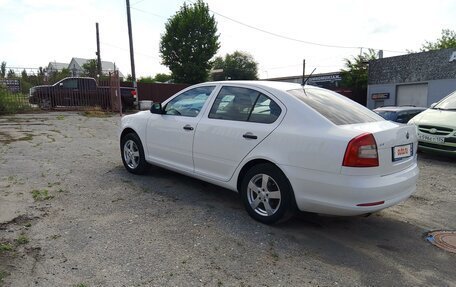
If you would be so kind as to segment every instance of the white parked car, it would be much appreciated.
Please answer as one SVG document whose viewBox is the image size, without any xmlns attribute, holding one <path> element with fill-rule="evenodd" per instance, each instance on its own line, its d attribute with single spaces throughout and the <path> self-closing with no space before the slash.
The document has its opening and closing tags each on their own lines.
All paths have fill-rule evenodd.
<svg viewBox="0 0 456 287">
<path fill-rule="evenodd" d="M 153 104 L 150 111 L 144 111 L 123 117 L 121 122 L 120 143 L 122 159 L 126 170 L 136 174 L 143 173 L 149 163 L 181 173 L 239 192 L 249 214 L 257 220 L 268 224 L 289 218 L 297 210 L 334 215 L 357 215 L 375 212 L 405 200 L 415 191 L 419 171 L 416 162 L 417 141 L 416 128 L 412 125 L 403 125 L 387 121 L 373 112 L 343 96 L 325 89 L 291 83 L 259 81 L 227 81 L 203 83 L 187 88 L 161 104 Z"/>
</svg>

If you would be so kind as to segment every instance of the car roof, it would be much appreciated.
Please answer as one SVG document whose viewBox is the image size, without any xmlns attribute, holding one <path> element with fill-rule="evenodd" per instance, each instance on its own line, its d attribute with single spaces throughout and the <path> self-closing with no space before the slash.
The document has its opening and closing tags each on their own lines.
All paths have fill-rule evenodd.
<svg viewBox="0 0 456 287">
<path fill-rule="evenodd" d="M 391 106 L 387 107 L 382 107 L 374 109 L 376 111 L 391 111 L 395 112 L 404 111 L 423 110 L 427 109 L 426 107 L 422 107 L 406 106 Z"/>
<path fill-rule="evenodd" d="M 206 84 L 220 84 L 241 85 L 249 85 L 253 86 L 258 87 L 272 88 L 277 90 L 286 91 L 296 89 L 302 89 L 301 85 L 297 83 L 286 82 L 274 81 L 258 81 L 250 80 L 252 81 L 242 80 L 235 80 L 231 81 L 218 81 L 203 83 Z M 306 85 L 306 87 L 310 87 L 312 86 Z"/>
</svg>

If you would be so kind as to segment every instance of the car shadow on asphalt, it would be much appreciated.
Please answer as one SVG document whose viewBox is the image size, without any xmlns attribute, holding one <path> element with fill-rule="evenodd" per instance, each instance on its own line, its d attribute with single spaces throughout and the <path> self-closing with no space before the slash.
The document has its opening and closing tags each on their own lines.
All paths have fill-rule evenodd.
<svg viewBox="0 0 456 287">
<path fill-rule="evenodd" d="M 151 167 L 145 176 L 139 178 L 139 184 L 145 186 L 154 186 L 160 192 L 179 199 L 179 203 L 199 209 L 210 209 L 215 220 L 224 223 L 216 225 L 223 234 L 232 234 L 242 230 L 258 230 L 266 234 L 273 234 L 277 249 L 286 257 L 299 255 L 331 265 L 355 270 L 361 276 L 360 280 L 366 285 L 381 285 L 386 286 L 409 285 L 411 281 L 421 285 L 446 286 L 448 281 L 456 278 L 445 278 L 445 274 L 455 274 L 452 269 L 456 264 L 456 256 L 440 250 L 424 240 L 425 233 L 429 231 L 407 222 L 394 218 L 394 214 L 384 211 L 368 216 L 346 217 L 324 216 L 311 213 L 301 212 L 285 223 L 270 226 L 261 224 L 250 218 L 245 211 L 238 194 L 226 189 L 192 178 L 157 167 Z M 253 242 L 259 238 L 238 233 L 241 240 Z M 227 220 L 233 223 L 227 224 Z"/>
</svg>

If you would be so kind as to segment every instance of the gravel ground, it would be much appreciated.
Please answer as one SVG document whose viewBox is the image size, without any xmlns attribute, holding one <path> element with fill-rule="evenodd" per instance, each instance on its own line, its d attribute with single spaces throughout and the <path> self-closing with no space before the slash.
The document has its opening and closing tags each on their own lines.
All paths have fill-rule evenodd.
<svg viewBox="0 0 456 287">
<path fill-rule="evenodd" d="M 419 154 L 420 176 L 417 192 L 406 202 L 368 217 L 327 217 L 308 214 L 301 214 L 289 222 L 276 226 L 268 226 L 257 223 L 248 216 L 236 193 L 156 167 L 151 167 L 147 175 L 137 176 L 127 173 L 122 165 L 117 138 L 118 117 L 94 118 L 68 112 L 0 116 L 0 285 L 9 286 L 283 286 L 456 286 L 456 255 L 439 249 L 424 241 L 424 235 L 431 230 L 456 230 L 456 161 L 423 154 Z"/>
</svg>

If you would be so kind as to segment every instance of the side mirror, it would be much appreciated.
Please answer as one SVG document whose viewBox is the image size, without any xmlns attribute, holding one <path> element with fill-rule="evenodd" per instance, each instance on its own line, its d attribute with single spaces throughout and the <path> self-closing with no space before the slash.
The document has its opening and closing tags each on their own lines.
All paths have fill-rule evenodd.
<svg viewBox="0 0 456 287">
<path fill-rule="evenodd" d="M 438 103 L 432 103 L 430 106 L 431 109 L 435 107 L 437 104 Z"/>
<path fill-rule="evenodd" d="M 164 113 L 161 103 L 152 103 L 150 110 L 151 113 L 154 114 L 162 114 Z"/>
<path fill-rule="evenodd" d="M 59 82 L 59 87 L 61 87 L 62 89 L 63 85 L 63 82 L 61 82 L 60 84 Z"/>
</svg>

